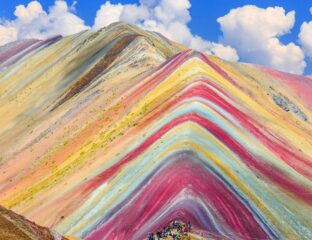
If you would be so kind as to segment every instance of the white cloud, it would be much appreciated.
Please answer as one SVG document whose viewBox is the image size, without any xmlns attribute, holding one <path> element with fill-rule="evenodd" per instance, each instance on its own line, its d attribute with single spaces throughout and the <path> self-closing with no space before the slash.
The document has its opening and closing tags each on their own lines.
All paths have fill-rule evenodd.
<svg viewBox="0 0 312 240">
<path fill-rule="evenodd" d="M 301 30 L 299 36 L 299 38 L 300 42 L 304 49 L 307 56 L 312 57 L 312 21 L 308 22 L 304 22 L 301 26 Z"/>
<path fill-rule="evenodd" d="M 299 35 L 299 39 L 300 43 L 305 51 L 305 53 L 308 57 L 312 57 L 312 21 L 308 22 L 303 22 L 303 25 L 302 23 Z M 310 9 L 310 13 L 312 14 L 312 6 Z"/>
<path fill-rule="evenodd" d="M 222 42 L 235 48 L 244 61 L 252 62 L 272 67 L 280 70 L 298 74 L 302 74 L 306 65 L 303 52 L 300 47 L 294 44 L 295 43 L 284 44 L 280 42 L 279 37 L 290 32 L 295 22 L 295 12 L 291 11 L 286 14 L 284 9 L 280 7 L 270 7 L 265 9 L 250 5 L 239 8 L 233 9 L 226 15 L 217 19 L 221 26 L 221 30 L 223 33 Z"/>
<path fill-rule="evenodd" d="M 156 6 L 153 10 L 154 14 L 153 18 L 157 19 L 160 22 L 164 24 L 168 23 L 169 24 L 173 22 L 178 22 L 186 24 L 187 23 L 191 20 L 191 16 L 190 15 L 189 10 L 191 6 L 189 0 L 182 0 L 178 1 L 174 0 L 161 0 L 158 6 Z"/>
<path fill-rule="evenodd" d="M 97 12 L 93 29 L 96 30 L 117 21 L 123 21 L 137 25 L 148 30 L 159 32 L 171 39 L 194 49 L 216 55 L 227 60 L 236 61 L 238 60 L 238 56 L 235 50 L 229 46 L 225 46 L 205 40 L 196 35 L 193 35 L 187 25 L 191 19 L 189 10 L 191 5 L 189 0 L 141 0 L 139 5 L 135 4 L 112 4 L 108 1 L 105 2 Z"/>
<path fill-rule="evenodd" d="M 111 4 L 110 2 L 106 2 L 106 3 L 102 5 L 98 11 L 97 11 L 93 28 L 94 30 L 98 30 L 104 26 L 106 26 L 114 22 L 119 21 L 121 14 L 124 8 L 125 7 L 121 4 Z"/>
<path fill-rule="evenodd" d="M 15 28 L 7 26 L 8 27 L 5 27 L 0 24 L 0 46 L 4 45 L 5 44 L 16 40 L 17 38 L 17 30 Z"/>
<path fill-rule="evenodd" d="M 211 50 L 212 54 L 213 54 L 222 58 L 229 61 L 237 61 L 239 60 L 239 56 L 237 54 L 236 50 L 233 48 L 229 46 L 225 46 L 221 44 L 219 44 L 213 43 L 212 46 Z"/>
<path fill-rule="evenodd" d="M 65 36 L 79 32 L 89 28 L 84 25 L 84 21 L 77 16 L 72 11 L 75 6 L 68 6 L 65 1 L 57 0 L 53 6 L 49 8 L 48 12 L 44 11 L 41 5 L 38 1 L 32 1 L 27 6 L 21 5 L 17 6 L 14 13 L 16 20 L 0 22 L 0 45 L 19 39 L 28 38 L 35 38 L 42 39 L 60 34 Z"/>
<path fill-rule="evenodd" d="M 17 6 L 15 11 L 14 14 L 21 23 L 27 24 L 31 23 L 34 19 L 40 16 L 40 14 L 43 14 L 44 12 L 40 3 L 36 1 L 32 1 L 34 2 L 30 2 L 26 7 L 23 5 L 21 5 Z"/>
</svg>

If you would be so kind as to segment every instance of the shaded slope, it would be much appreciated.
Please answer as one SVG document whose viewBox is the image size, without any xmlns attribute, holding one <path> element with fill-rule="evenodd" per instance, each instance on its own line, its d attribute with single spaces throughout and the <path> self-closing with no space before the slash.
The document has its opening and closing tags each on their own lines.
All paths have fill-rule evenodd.
<svg viewBox="0 0 312 240">
<path fill-rule="evenodd" d="M 154 231 L 177 218 L 185 222 L 190 220 L 196 230 L 231 239 L 310 239 L 312 235 L 311 207 L 312 191 L 312 154 L 311 103 L 308 97 L 300 95 L 301 90 L 312 89 L 312 83 L 305 78 L 272 71 L 258 66 L 229 63 L 213 57 L 189 50 L 176 54 L 179 48 L 163 39 L 153 40 L 152 36 L 141 33 L 126 44 L 119 44 L 122 38 L 113 38 L 98 52 L 96 60 L 89 64 L 81 64 L 79 55 L 72 62 L 61 61 L 57 63 L 61 76 L 71 76 L 73 80 L 61 88 L 55 88 L 54 98 L 49 99 L 39 112 L 31 112 L 32 122 L 24 132 L 24 123 L 16 121 L 13 131 L 6 123 L 7 132 L 2 134 L 1 146 L 3 154 L 0 179 L 0 203 L 45 226 L 54 227 L 61 233 L 88 239 L 143 239 L 149 231 Z M 275 96 L 284 96 L 305 115 L 306 119 L 301 118 L 297 111 L 286 111 L 274 101 Z M 119 36 L 119 27 L 124 25 L 117 24 L 94 35 Z M 173 49 L 169 60 L 163 50 L 166 46 Z M 108 56 L 112 56 L 111 65 L 99 64 Z M 50 88 L 43 82 L 38 82 L 44 91 Z M 42 101 L 42 96 L 32 95 L 35 101 Z M 86 49 L 97 47 L 91 43 Z M 17 108 L 16 116 L 22 113 Z"/>
<path fill-rule="evenodd" d="M 11 239 L 18 240 L 57 240 L 66 239 L 61 236 L 55 232 L 52 233 L 49 229 L 41 227 L 27 220 L 23 217 L 16 214 L 11 211 L 7 210 L 0 206 L 0 239 L 5 239 L 7 240 Z"/>
<path fill-rule="evenodd" d="M 113 45 L 111 49 L 107 52 L 103 58 L 99 60 L 92 69 L 91 69 L 70 87 L 69 91 L 66 94 L 53 108 L 52 110 L 53 110 L 57 107 L 65 102 L 77 94 L 89 85 L 104 71 L 108 69 L 106 68 L 113 63 L 119 55 L 132 41 L 138 37 L 138 35 L 130 35 L 122 37 L 121 37 L 119 41 Z"/>
<path fill-rule="evenodd" d="M 11 134 L 18 131 L 14 125 L 28 125 L 35 120 L 33 116 L 39 117 L 46 116 L 47 107 L 55 104 L 59 104 L 69 98 L 77 94 L 82 87 L 90 85 L 105 69 L 109 64 L 113 64 L 114 56 L 120 53 L 114 54 L 114 48 L 120 51 L 127 51 L 122 39 L 130 38 L 134 39 L 139 36 L 144 37 L 144 32 L 135 27 L 124 24 L 113 24 L 108 28 L 95 33 L 86 31 L 75 35 L 64 38 L 51 45 L 50 43 L 40 42 L 32 52 L 26 51 L 29 48 L 28 42 L 22 43 L 27 54 L 13 66 L 8 68 L 0 73 L 1 82 L 0 89 L 0 110 L 6 117 L 1 118 L 0 123 L 3 127 L 0 132 L 2 135 L 14 128 L 10 133 Z M 151 44 L 158 45 L 157 50 L 153 50 L 153 46 L 146 48 L 146 54 L 149 58 L 150 66 L 141 67 L 132 72 L 134 75 L 145 71 L 158 64 L 167 57 L 177 53 L 179 49 L 165 40 L 160 39 L 158 35 L 149 33 L 145 33 Z M 13 51 L 10 47 L 3 55 L 7 55 Z M 102 66 L 100 62 L 106 59 L 107 63 Z M 26 75 L 30 72 L 34 73 L 31 75 Z M 13 54 L 7 61 L 14 57 Z M 18 110 L 13 112 L 12 109 Z M 157 44 L 152 43 L 157 41 Z"/>
</svg>

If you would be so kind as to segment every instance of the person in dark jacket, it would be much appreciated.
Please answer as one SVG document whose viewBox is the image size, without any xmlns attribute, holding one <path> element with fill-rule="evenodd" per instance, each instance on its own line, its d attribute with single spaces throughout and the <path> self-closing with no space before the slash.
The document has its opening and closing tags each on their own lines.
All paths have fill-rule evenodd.
<svg viewBox="0 0 312 240">
<path fill-rule="evenodd" d="M 148 240 L 155 240 L 154 235 L 154 233 L 149 233 L 148 236 Z"/>
<path fill-rule="evenodd" d="M 162 235 L 162 232 L 158 231 L 157 230 L 156 235 L 158 240 L 161 239 Z"/>
<path fill-rule="evenodd" d="M 191 222 L 189 220 L 187 224 L 188 231 L 190 231 L 192 226 L 191 227 Z"/>
</svg>

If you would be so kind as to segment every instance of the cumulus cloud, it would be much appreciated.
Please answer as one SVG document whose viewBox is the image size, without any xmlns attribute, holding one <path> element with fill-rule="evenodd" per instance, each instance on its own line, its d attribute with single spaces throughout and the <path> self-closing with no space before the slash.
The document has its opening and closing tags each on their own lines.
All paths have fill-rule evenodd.
<svg viewBox="0 0 312 240">
<path fill-rule="evenodd" d="M 16 40 L 17 38 L 17 30 L 15 28 L 7 26 L 4 26 L 0 24 L 0 46 L 1 46 L 5 44 Z"/>
<path fill-rule="evenodd" d="M 4 21 L 0 22 L 0 45 L 19 39 L 26 38 L 35 38 L 42 39 L 60 34 L 63 35 L 70 35 L 87 29 L 90 27 L 85 26 L 84 21 L 74 14 L 73 11 L 74 6 L 68 6 L 66 2 L 61 0 L 57 0 L 53 6 L 49 8 L 48 12 L 44 11 L 41 5 L 38 1 L 32 1 L 27 6 L 21 5 L 17 6 L 14 14 L 16 19 L 9 21 Z"/>
<path fill-rule="evenodd" d="M 308 22 L 304 22 L 301 26 L 301 30 L 299 35 L 299 39 L 301 44 L 303 47 L 305 51 L 307 56 L 312 57 L 312 21 Z"/>
<path fill-rule="evenodd" d="M 196 50 L 202 51 L 219 56 L 224 59 L 232 61 L 237 61 L 239 58 L 234 48 L 229 46 L 225 46 L 219 43 L 214 43 L 206 40 L 197 35 L 193 35 L 187 24 L 191 21 L 190 9 L 191 5 L 189 0 L 141 0 L 139 4 L 112 4 L 108 1 L 105 2 L 97 12 L 93 28 L 95 30 L 117 21 L 123 21 L 137 25 L 148 30 L 159 32 L 169 38 Z"/>
<path fill-rule="evenodd" d="M 40 15 L 44 13 L 44 12 L 40 3 L 36 1 L 32 1 L 34 2 L 30 2 L 27 6 L 22 5 L 18 5 L 15 10 L 14 14 L 17 18 L 17 22 L 18 21 L 21 23 L 27 24 L 31 23 L 34 19 L 38 18 Z"/>
<path fill-rule="evenodd" d="M 235 49 L 229 46 L 225 46 L 221 44 L 216 43 L 212 43 L 212 47 L 210 49 L 211 53 L 224 59 L 230 61 L 238 61 L 239 59 L 239 58 Z"/>
<path fill-rule="evenodd" d="M 286 13 L 282 7 L 270 7 L 265 9 L 250 5 L 234 9 L 233 9 L 226 15 L 217 19 L 217 20 L 221 26 L 221 30 L 223 33 L 222 42 L 235 48 L 240 56 L 246 61 L 257 63 L 275 68 L 280 70 L 298 74 L 302 74 L 306 65 L 304 58 L 304 54 L 301 48 L 294 43 L 284 44 L 278 38 L 290 32 L 295 22 L 295 12 L 293 11 Z"/>
<path fill-rule="evenodd" d="M 111 4 L 110 2 L 106 2 L 106 3 L 102 5 L 98 11 L 97 11 L 93 28 L 94 30 L 98 30 L 103 27 L 120 20 L 120 17 L 124 7 L 122 4 Z"/>
<path fill-rule="evenodd" d="M 308 57 L 312 57 L 312 21 L 308 22 L 303 22 L 303 25 L 302 23 L 299 35 L 299 39 L 300 43 L 305 51 L 305 53 Z M 312 6 L 310 9 L 310 13 L 312 14 Z"/>
</svg>

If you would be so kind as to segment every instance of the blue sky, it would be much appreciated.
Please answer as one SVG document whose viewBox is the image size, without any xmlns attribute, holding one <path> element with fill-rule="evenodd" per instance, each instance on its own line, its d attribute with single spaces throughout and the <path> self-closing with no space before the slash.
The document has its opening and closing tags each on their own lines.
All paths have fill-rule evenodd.
<svg viewBox="0 0 312 240">
<path fill-rule="evenodd" d="M 232 43 L 233 38 L 229 39 L 222 39 L 223 33 L 217 20 L 220 17 L 227 15 L 231 9 L 240 9 L 247 5 L 254 5 L 260 9 L 266 9 L 272 7 L 280 6 L 284 9 L 286 14 L 294 10 L 295 14 L 294 24 L 289 33 L 284 33 L 276 37 L 282 44 L 286 45 L 292 43 L 303 49 L 298 39 L 302 23 L 312 21 L 312 16 L 310 12 L 312 5 L 312 0 L 189 0 L 174 0 L 177 2 L 189 2 L 191 6 L 187 10 L 192 18 L 186 21 L 182 20 L 188 27 L 193 36 L 198 36 L 207 42 L 212 43 L 222 44 L 226 46 L 230 45 L 234 49 L 236 49 L 240 61 L 248 61 L 263 64 L 269 59 L 261 59 L 257 62 L 256 58 L 253 59 L 235 47 L 240 42 Z M 83 20 L 85 25 L 93 27 L 96 15 L 100 8 L 106 1 L 104 0 L 78 0 L 75 6 L 75 10 L 72 9 L 68 10 Z M 26 5 L 32 1 L 22 0 L 1 0 L 0 5 L 0 18 L 6 21 L 14 21 L 17 17 L 13 14 L 17 5 Z M 309 54 L 305 54 L 304 60 L 307 66 L 304 69 L 304 74 L 312 74 L 312 59 Z M 44 11 L 48 12 L 50 7 L 55 4 L 55 0 L 39 0 Z M 140 4 L 138 0 L 110 0 L 111 5 L 120 4 Z M 285 63 L 281 70 L 285 70 L 289 64 L 298 64 L 296 62 L 292 63 Z M 73 0 L 66 0 L 68 7 L 73 4 Z M 278 68 L 272 63 L 267 66 Z M 209 52 L 215 53 L 209 46 Z M 157 0 L 161 2 L 166 0 Z M 293 70 L 298 72 L 299 70 Z"/>
</svg>

